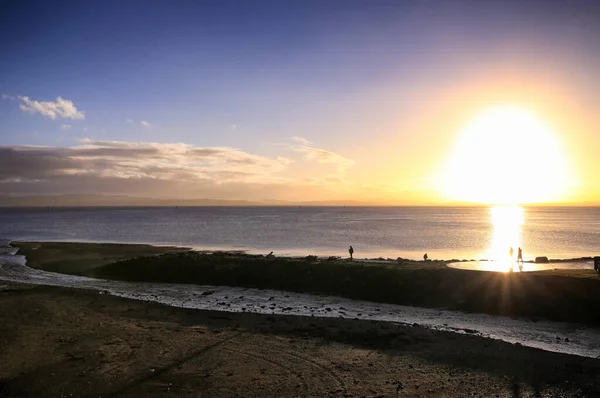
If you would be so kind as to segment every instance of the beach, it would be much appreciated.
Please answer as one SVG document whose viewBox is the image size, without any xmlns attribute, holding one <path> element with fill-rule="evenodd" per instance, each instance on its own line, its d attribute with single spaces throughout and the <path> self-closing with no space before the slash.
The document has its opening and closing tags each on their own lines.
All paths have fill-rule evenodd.
<svg viewBox="0 0 600 398">
<path fill-rule="evenodd" d="M 84 290 L 13 284 L 5 284 L 0 292 L 1 343 L 0 397 L 108 396 L 259 397 L 270 396 L 397 397 L 444 396 L 515 397 L 571 397 L 594 396 L 600 388 L 600 364 L 598 360 L 549 352 L 479 337 L 432 330 L 418 326 L 404 326 L 381 322 L 289 316 L 279 316 L 179 309 L 158 304 L 119 298 Z"/>
<path fill-rule="evenodd" d="M 1 337 L 2 367 L 0 396 L 108 395 L 113 396 L 467 396 L 563 396 L 568 397 L 591 396 L 600 389 L 600 360 L 547 351 L 485 337 L 469 329 L 456 332 L 437 330 L 426 325 L 374 320 L 321 315 L 303 316 L 285 314 L 286 306 L 274 313 L 251 313 L 251 305 L 237 312 L 178 308 L 153 302 L 151 297 L 134 300 L 113 296 L 110 291 L 41 286 L 0 281 L 0 315 L 4 321 Z M 183 248 L 145 246 L 43 243 L 16 243 L 34 267 L 78 274 L 92 274 L 106 267 L 142 264 L 171 256 L 185 256 L 190 254 Z M 413 280 L 426 266 L 435 272 L 445 272 L 445 264 L 405 263 L 403 272 L 409 272 Z M 199 295 L 203 300 L 218 296 L 218 290 L 204 290 Z M 473 271 L 447 270 L 468 275 L 493 274 Z M 556 338 L 567 341 L 575 335 L 566 331 Z M 381 265 L 376 262 L 365 265 L 367 271 L 378 269 Z M 562 277 L 594 281 L 593 276 L 571 276 Z M 228 253 L 243 263 L 245 254 Z M 332 267 L 325 259 L 309 261 L 322 261 L 320 267 Z M 154 278 L 156 274 L 150 271 L 146 276 Z M 348 267 L 346 260 L 335 260 Z M 300 259 L 279 259 L 291 262 Z"/>
</svg>

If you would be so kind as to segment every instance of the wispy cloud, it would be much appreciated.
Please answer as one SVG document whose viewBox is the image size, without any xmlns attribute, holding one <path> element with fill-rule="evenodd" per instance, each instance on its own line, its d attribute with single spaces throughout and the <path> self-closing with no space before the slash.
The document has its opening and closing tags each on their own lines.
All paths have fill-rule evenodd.
<svg viewBox="0 0 600 398">
<path fill-rule="evenodd" d="M 296 136 L 292 136 L 291 139 L 292 140 L 302 145 L 312 145 L 312 142 L 302 137 Z"/>
<path fill-rule="evenodd" d="M 355 164 L 355 161 L 333 152 L 312 146 L 312 143 L 303 137 L 294 136 L 290 138 L 297 143 L 289 146 L 293 151 L 303 154 L 305 159 L 315 161 L 319 163 L 330 164 L 335 166 L 339 172 L 344 172 L 349 168 Z"/>
<path fill-rule="evenodd" d="M 62 124 L 61 127 L 62 130 L 70 130 L 72 127 L 72 125 L 66 124 Z"/>
<path fill-rule="evenodd" d="M 140 126 L 145 127 L 150 127 L 153 125 L 147 121 L 143 120 L 140 120 L 139 123 Z M 134 124 L 136 123 L 133 119 L 129 118 L 125 121 L 129 124 Z"/>
<path fill-rule="evenodd" d="M 56 101 L 40 101 L 32 100 L 26 96 L 11 96 L 3 93 L 2 98 L 3 99 L 15 100 L 20 102 L 19 108 L 24 112 L 28 112 L 33 114 L 38 113 L 49 118 L 54 120 L 59 118 L 84 120 L 85 116 L 83 112 L 78 110 L 72 101 L 57 97 Z"/>
<path fill-rule="evenodd" d="M 320 163 L 325 163 L 334 165 L 339 171 L 346 171 L 347 169 L 355 164 L 355 161 L 332 152 L 322 149 L 302 145 L 295 148 L 296 151 L 304 154 L 306 159 L 312 160 L 316 161 Z"/>
</svg>

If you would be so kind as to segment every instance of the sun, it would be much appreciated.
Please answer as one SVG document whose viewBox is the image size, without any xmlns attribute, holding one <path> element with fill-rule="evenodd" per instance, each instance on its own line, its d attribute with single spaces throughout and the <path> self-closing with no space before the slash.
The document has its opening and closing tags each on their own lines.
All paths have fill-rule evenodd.
<svg viewBox="0 0 600 398">
<path fill-rule="evenodd" d="M 447 199 L 490 204 L 520 204 L 559 201 L 569 185 L 569 174 L 565 155 L 552 129 L 547 125 L 533 112 L 513 106 L 504 106 L 490 109 L 482 113 L 464 128 L 444 168 L 441 187 Z"/>
</svg>

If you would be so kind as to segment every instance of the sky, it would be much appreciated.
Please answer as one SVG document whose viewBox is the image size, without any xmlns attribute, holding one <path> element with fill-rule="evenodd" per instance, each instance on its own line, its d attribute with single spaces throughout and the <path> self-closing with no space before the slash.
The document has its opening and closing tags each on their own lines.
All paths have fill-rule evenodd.
<svg viewBox="0 0 600 398">
<path fill-rule="evenodd" d="M 0 1 L 0 195 L 74 194 L 105 194 L 160 198 L 203 198 L 292 201 L 354 201 L 377 204 L 440 204 L 485 201 L 600 203 L 600 154 L 600 80 L 596 77 L 600 66 L 600 4 L 595 1 L 284 1 L 86 1 L 61 2 Z M 518 110 L 504 114 L 510 122 L 478 121 L 497 107 Z M 545 191 L 542 183 L 557 188 L 545 196 L 496 194 L 516 190 Z M 538 146 L 526 126 L 535 118 L 542 126 L 535 137 L 549 145 Z M 501 175 L 502 185 L 488 183 Z M 466 136 L 477 136 L 465 147 Z M 496 136 L 481 140 L 490 130 Z M 502 150 L 492 142 L 503 142 Z"/>
</svg>

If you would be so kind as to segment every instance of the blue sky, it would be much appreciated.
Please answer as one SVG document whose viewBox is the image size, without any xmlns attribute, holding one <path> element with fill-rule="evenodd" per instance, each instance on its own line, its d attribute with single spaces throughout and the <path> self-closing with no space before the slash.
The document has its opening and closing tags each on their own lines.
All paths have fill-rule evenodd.
<svg viewBox="0 0 600 398">
<path fill-rule="evenodd" d="M 491 91 L 496 90 L 495 81 L 528 82 L 526 93 L 514 92 L 517 99 L 557 84 L 576 93 L 587 108 L 598 104 L 600 85 L 595 75 L 598 66 L 599 8 L 595 2 L 547 2 L 399 1 L 218 1 L 212 2 L 108 1 L 36 2 L 2 2 L 0 16 L 0 95 L 0 146 L 77 147 L 85 137 L 96 143 L 107 141 L 134 143 L 182 143 L 196 147 L 228 147 L 271 159 L 284 157 L 288 166 L 276 177 L 313 180 L 332 175 L 351 185 L 367 184 L 370 175 L 392 167 L 372 153 L 409 159 L 429 149 L 435 155 L 452 140 L 452 132 L 434 132 L 421 124 L 429 118 L 444 116 L 448 102 L 457 101 L 461 88 L 489 81 Z M 55 117 L 20 109 L 24 95 L 32 101 L 55 102 L 58 96 L 70 102 L 85 118 Z M 398 169 L 400 192 L 428 179 L 429 166 L 417 166 L 418 174 L 400 162 Z M 354 161 L 342 177 L 332 157 L 327 161 L 298 147 L 294 136 L 308 140 L 311 148 Z M 348 186 L 324 197 L 352 196 Z M 529 82 L 538 78 L 544 80 L 531 89 Z M 311 196 L 302 188 L 300 197 Z"/>
</svg>

